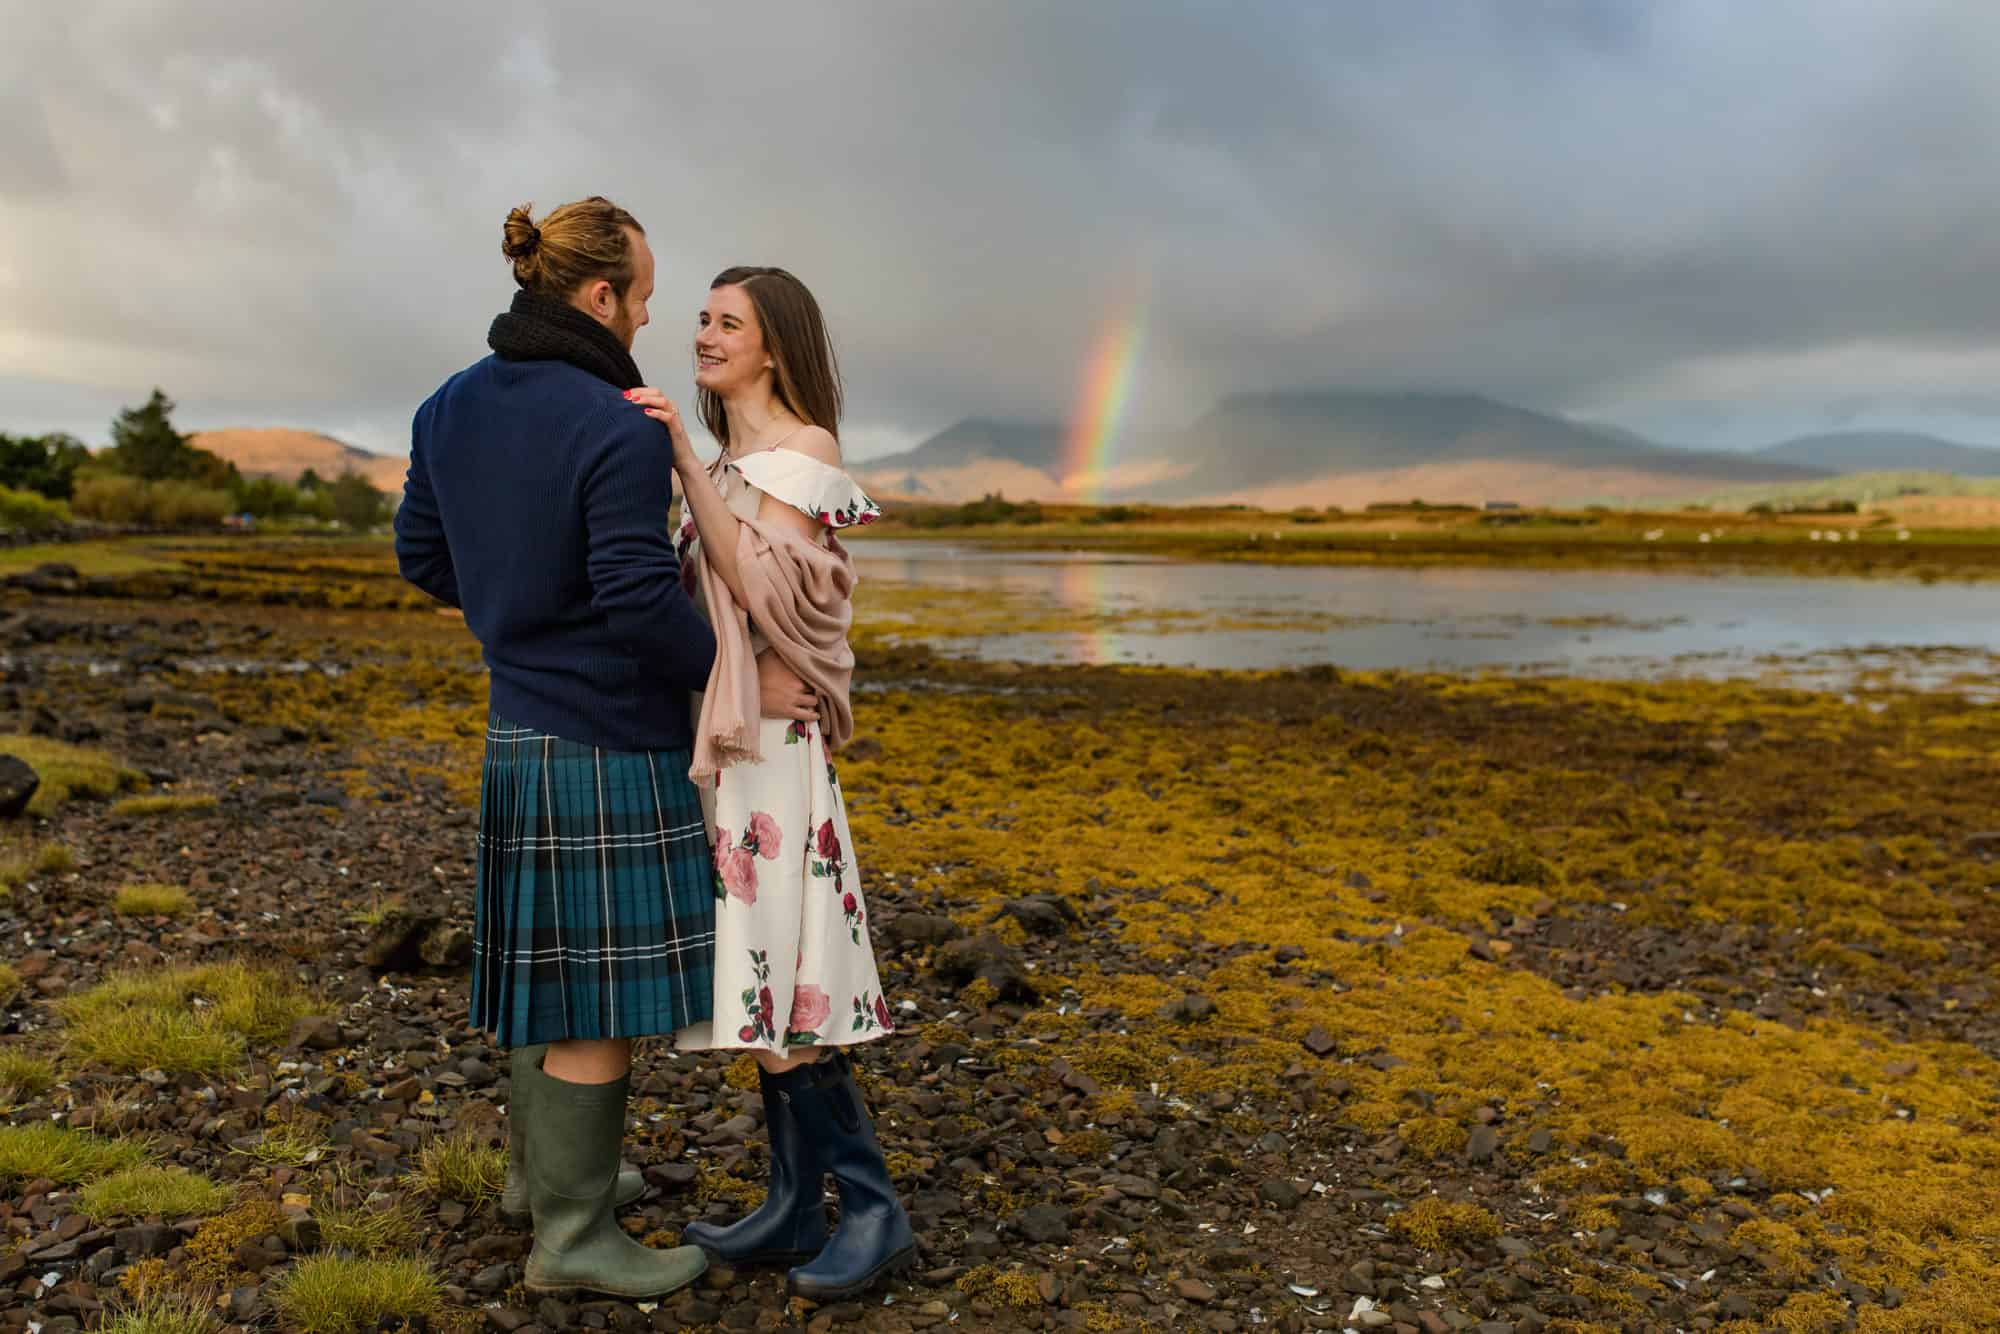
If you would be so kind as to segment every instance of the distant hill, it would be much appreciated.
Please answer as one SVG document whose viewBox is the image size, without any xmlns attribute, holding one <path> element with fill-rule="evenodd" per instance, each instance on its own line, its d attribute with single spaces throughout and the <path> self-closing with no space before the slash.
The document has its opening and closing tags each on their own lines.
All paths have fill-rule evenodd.
<svg viewBox="0 0 2000 1334">
<path fill-rule="evenodd" d="M 322 434 L 283 428 L 235 428 L 195 433 L 190 442 L 231 462 L 247 477 L 270 477 L 290 483 L 309 469 L 328 481 L 351 469 L 366 477 L 392 498 L 400 497 L 408 465 L 405 458 L 375 454 Z"/>
<path fill-rule="evenodd" d="M 1622 431 L 1579 423 L 1467 394 L 1408 392 L 1314 391 L 1231 395 L 1189 427 L 1121 444 L 1118 465 L 1100 489 L 1113 500 L 1242 503 L 1269 507 L 1359 505 L 1384 500 L 1562 502 L 1604 497 L 1642 500 L 1749 484 L 1809 481 L 1827 474 L 1819 469 L 1737 453 L 1669 448 Z M 1087 480 L 1068 471 L 1061 426 L 967 421 L 903 454 L 857 466 L 866 483 L 884 494 L 956 502 L 997 490 L 1015 499 L 1076 499 Z"/>
<path fill-rule="evenodd" d="M 1972 477 L 2000 477 L 2000 449 L 1961 444 L 1925 434 L 1904 432 L 1842 432 L 1802 436 L 1756 452 L 1753 457 L 1823 469 L 1836 473 L 1911 472 L 1950 473 Z"/>
</svg>

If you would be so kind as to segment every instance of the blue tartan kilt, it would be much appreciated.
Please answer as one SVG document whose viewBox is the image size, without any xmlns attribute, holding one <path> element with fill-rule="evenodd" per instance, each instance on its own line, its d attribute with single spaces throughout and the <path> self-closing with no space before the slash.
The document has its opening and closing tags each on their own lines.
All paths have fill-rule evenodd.
<svg viewBox="0 0 2000 1334">
<path fill-rule="evenodd" d="M 512 724 L 490 715 L 482 777 L 471 1001 L 472 1024 L 491 1031 L 501 1046 L 662 1035 L 711 1017 L 715 919 L 713 866 L 697 791 L 688 778 L 689 750 L 614 752 Z"/>
</svg>

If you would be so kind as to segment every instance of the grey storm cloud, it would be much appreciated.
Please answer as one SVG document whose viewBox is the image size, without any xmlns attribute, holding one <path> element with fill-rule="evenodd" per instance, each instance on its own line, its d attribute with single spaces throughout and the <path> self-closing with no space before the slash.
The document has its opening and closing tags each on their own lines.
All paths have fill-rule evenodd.
<svg viewBox="0 0 2000 1334">
<path fill-rule="evenodd" d="M 1823 418 L 2000 411 L 2000 10 L 1988 4 L 1834 0 L 1288 4 L 1130 2 L 950 4 L 292 4 L 16 2 L 0 59 L 0 429 L 81 428 L 159 382 L 180 398 L 191 425 L 296 423 L 396 449 L 410 408 L 443 376 L 482 353 L 484 325 L 511 290 L 497 244 L 506 209 L 605 192 L 645 221 L 660 266 L 640 364 L 672 393 L 686 391 L 686 335 L 709 276 L 732 262 L 781 263 L 807 279 L 828 310 L 851 385 L 851 437 L 863 453 L 919 437 L 963 415 L 1066 416 L 1075 405 L 1092 345 L 1118 320 L 1144 319 L 1139 414 L 1182 419 L 1229 390 L 1353 384 L 1457 388 L 1614 420 L 1717 421 L 1808 406 Z"/>
</svg>

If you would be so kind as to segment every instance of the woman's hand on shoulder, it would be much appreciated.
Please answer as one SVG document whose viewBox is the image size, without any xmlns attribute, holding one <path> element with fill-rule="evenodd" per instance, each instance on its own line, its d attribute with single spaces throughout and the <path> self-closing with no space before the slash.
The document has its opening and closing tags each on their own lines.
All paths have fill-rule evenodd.
<svg viewBox="0 0 2000 1334">
<path fill-rule="evenodd" d="M 781 448 L 800 453 L 833 467 L 842 467 L 840 446 L 836 437 L 826 429 L 815 425 L 805 425 L 794 432 L 782 443 Z"/>
<path fill-rule="evenodd" d="M 664 425 L 668 429 L 674 457 L 674 465 L 677 469 L 700 468 L 701 464 L 695 453 L 679 409 L 661 390 L 651 386 L 642 386 L 625 392 L 625 398 L 639 407 L 650 417 Z"/>
</svg>

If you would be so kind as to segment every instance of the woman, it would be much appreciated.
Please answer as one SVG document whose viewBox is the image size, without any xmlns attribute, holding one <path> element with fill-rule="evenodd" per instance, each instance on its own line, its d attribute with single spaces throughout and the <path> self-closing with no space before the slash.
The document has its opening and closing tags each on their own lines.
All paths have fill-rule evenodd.
<svg viewBox="0 0 2000 1334">
<path fill-rule="evenodd" d="M 655 389 L 636 390 L 631 397 L 669 429 L 686 512 L 678 543 L 684 575 L 717 632 L 717 660 L 701 700 L 691 775 L 700 786 L 713 842 L 717 927 L 713 1018 L 677 1032 L 678 1050 L 747 1049 L 756 1057 L 771 1146 L 771 1185 L 761 1208 L 732 1226 L 692 1223 L 683 1237 L 732 1264 L 783 1263 L 790 1292 L 823 1302 L 852 1296 L 914 1259 L 914 1240 L 842 1048 L 891 1031 L 831 752 L 848 739 L 852 565 L 832 533 L 880 513 L 843 470 L 836 435 L 842 399 L 837 368 L 818 306 L 805 286 L 781 268 L 731 268 L 714 279 L 695 339 L 698 412 L 723 449 L 712 466 L 697 457 L 677 408 Z M 818 721 L 760 720 L 754 707 L 754 655 L 769 647 L 803 680 L 819 700 Z M 839 1228 L 828 1239 L 821 1181 L 831 1171 L 841 1200 Z"/>
</svg>

